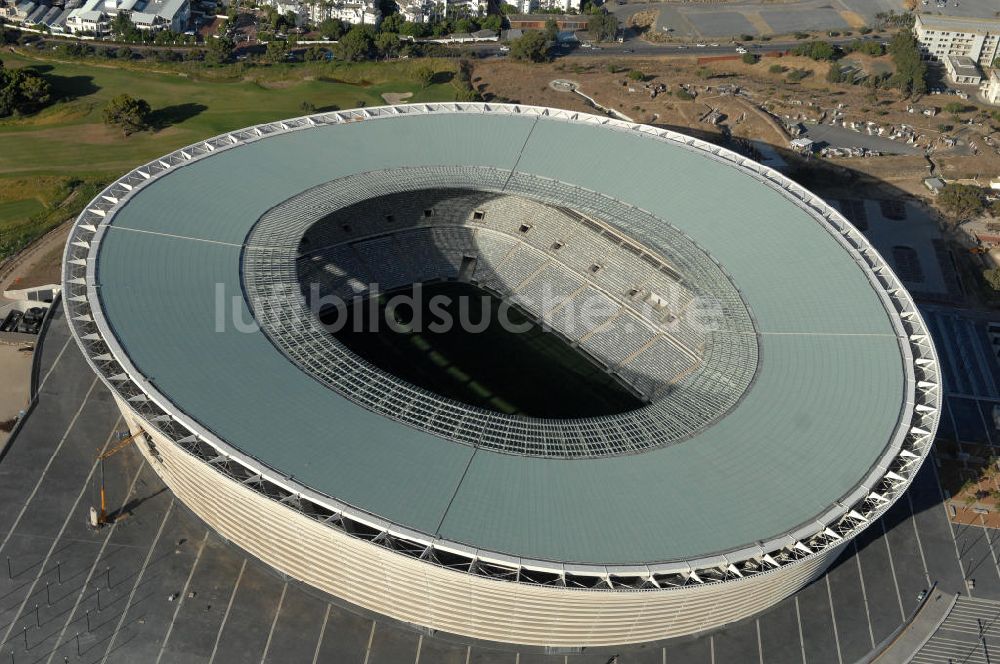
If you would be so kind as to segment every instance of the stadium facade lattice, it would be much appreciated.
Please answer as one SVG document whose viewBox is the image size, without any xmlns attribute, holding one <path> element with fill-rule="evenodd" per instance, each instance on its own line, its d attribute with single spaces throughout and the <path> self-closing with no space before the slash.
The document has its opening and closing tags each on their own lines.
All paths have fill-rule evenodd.
<svg viewBox="0 0 1000 664">
<path fill-rule="evenodd" d="M 121 176 L 89 204 L 72 229 L 64 260 L 64 300 L 73 333 L 91 365 L 114 394 L 144 456 L 181 502 L 226 538 L 287 575 L 367 609 L 436 630 L 498 641 L 563 647 L 638 642 L 704 631 L 762 611 L 819 576 L 850 541 L 902 496 L 927 454 L 937 425 L 941 396 L 938 364 L 925 325 L 906 289 L 864 237 L 823 200 L 768 167 L 716 146 L 678 133 L 570 111 L 502 104 L 416 104 L 324 113 L 240 129 L 173 152 Z M 435 280 L 466 281 L 514 303 L 634 393 L 643 404 L 624 413 L 571 419 L 524 417 L 475 407 L 412 385 L 351 352 L 313 316 L 315 299 L 364 297 L 373 282 L 386 289 Z"/>
</svg>

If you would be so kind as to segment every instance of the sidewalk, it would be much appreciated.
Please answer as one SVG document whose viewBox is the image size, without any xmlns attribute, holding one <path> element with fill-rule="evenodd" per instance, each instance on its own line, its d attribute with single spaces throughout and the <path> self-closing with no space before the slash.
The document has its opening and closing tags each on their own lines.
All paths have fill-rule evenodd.
<svg viewBox="0 0 1000 664">
<path fill-rule="evenodd" d="M 957 596 L 934 589 L 912 618 L 880 653 L 864 661 L 876 664 L 907 664 L 938 629 L 951 611 L 957 600 Z"/>
</svg>

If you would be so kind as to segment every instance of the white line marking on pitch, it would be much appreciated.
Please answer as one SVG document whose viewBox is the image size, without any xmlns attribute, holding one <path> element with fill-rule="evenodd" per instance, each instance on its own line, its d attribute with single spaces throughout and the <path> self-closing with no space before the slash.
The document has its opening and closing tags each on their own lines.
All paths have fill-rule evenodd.
<svg viewBox="0 0 1000 664">
<path fill-rule="evenodd" d="M 209 664 L 213 662 L 217 652 L 223 631 L 227 622 L 237 592 L 248 561 L 244 558 L 230 597 L 228 604 L 218 631 L 211 655 L 209 660 Z"/>
<path fill-rule="evenodd" d="M 188 593 L 188 589 L 207 542 L 209 531 L 206 531 L 202 541 L 201 541 L 194 561 L 188 576 L 182 589 L 170 623 L 157 657 L 156 662 L 158 664 L 162 658 L 173 630 L 174 625 L 182 605 Z"/>
</svg>

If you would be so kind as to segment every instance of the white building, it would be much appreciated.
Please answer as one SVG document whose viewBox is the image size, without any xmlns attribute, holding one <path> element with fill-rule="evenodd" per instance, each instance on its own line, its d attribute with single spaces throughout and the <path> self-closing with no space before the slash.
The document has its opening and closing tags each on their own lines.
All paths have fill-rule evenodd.
<svg viewBox="0 0 1000 664">
<path fill-rule="evenodd" d="M 470 16 L 485 15 L 487 11 L 487 0 L 445 0 L 439 3 L 443 12 L 443 16 L 450 18 L 454 18 L 462 16 Z"/>
<path fill-rule="evenodd" d="M 940 60 L 947 56 L 965 57 L 970 58 L 984 67 L 990 67 L 999 54 L 998 49 L 1000 42 L 1000 18 L 964 18 L 917 14 L 914 26 L 914 33 L 926 58 Z"/>
<path fill-rule="evenodd" d="M 325 1 L 303 6 L 302 13 L 308 12 L 308 19 L 314 23 L 319 23 L 327 19 L 334 18 L 352 25 L 358 24 L 377 25 L 381 19 L 381 14 L 375 2 L 369 0 L 359 1 Z"/>
<path fill-rule="evenodd" d="M 411 0 L 405 3 L 399 3 L 399 11 L 407 22 L 416 23 L 423 23 L 431 21 L 434 13 L 434 3 L 429 0 Z"/>
<path fill-rule="evenodd" d="M 72 33 L 92 33 L 98 35 L 104 34 L 109 31 L 110 15 L 104 11 L 104 0 L 88 0 L 84 5 L 72 11 L 66 21 L 66 29 Z"/>
<path fill-rule="evenodd" d="M 100 35 L 107 32 L 112 18 L 121 12 L 127 13 L 136 27 L 145 30 L 169 30 L 173 32 L 184 32 L 190 19 L 190 0 L 102 0 L 88 0 L 84 5 L 69 12 L 65 25 L 67 30 L 74 33 L 89 32 Z"/>
<path fill-rule="evenodd" d="M 945 55 L 942 59 L 949 78 L 954 83 L 959 84 L 978 85 L 982 79 L 982 75 L 976 63 L 972 58 L 963 56 Z"/>
<path fill-rule="evenodd" d="M 1000 104 L 1000 68 L 991 70 L 985 87 L 984 94 L 987 101 L 991 104 Z"/>
<path fill-rule="evenodd" d="M 542 9 L 557 10 L 564 12 L 580 11 L 581 6 L 581 0 L 537 0 L 537 7 Z M 529 2 L 536 1 L 534 0 L 526 0 Z"/>
</svg>

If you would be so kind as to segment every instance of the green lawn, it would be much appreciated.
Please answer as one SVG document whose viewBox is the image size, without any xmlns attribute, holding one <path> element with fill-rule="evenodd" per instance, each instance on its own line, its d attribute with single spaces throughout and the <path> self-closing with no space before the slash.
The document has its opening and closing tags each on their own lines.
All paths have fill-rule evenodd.
<svg viewBox="0 0 1000 664">
<path fill-rule="evenodd" d="M 36 199 L 23 199 L 7 202 L 0 202 L 0 227 L 8 226 L 19 221 L 27 219 L 32 216 L 43 211 L 44 207 L 42 203 Z"/>
<path fill-rule="evenodd" d="M 139 164 L 183 146 L 223 132 L 254 124 L 303 114 L 302 105 L 306 101 L 319 111 L 385 104 L 381 93 L 413 93 L 410 102 L 452 100 L 459 89 L 452 83 L 455 64 L 439 60 L 426 61 L 438 70 L 437 82 L 423 89 L 410 74 L 422 61 L 350 64 L 319 63 L 248 69 L 233 67 L 205 71 L 218 80 L 196 79 L 197 70 L 158 73 L 116 63 L 94 60 L 62 62 L 49 59 L 47 54 L 3 52 L 0 57 L 7 68 L 32 67 L 46 75 L 61 101 L 33 116 L 0 121 L 0 259 L 82 207 L 84 199 L 62 205 L 74 187 L 108 181 Z M 123 91 L 149 101 L 159 128 L 124 138 L 119 131 L 103 125 L 101 111 L 109 99 Z M 37 179 L 45 182 L 33 190 L 30 183 Z M 51 187 L 53 177 L 65 186 Z"/>
</svg>

